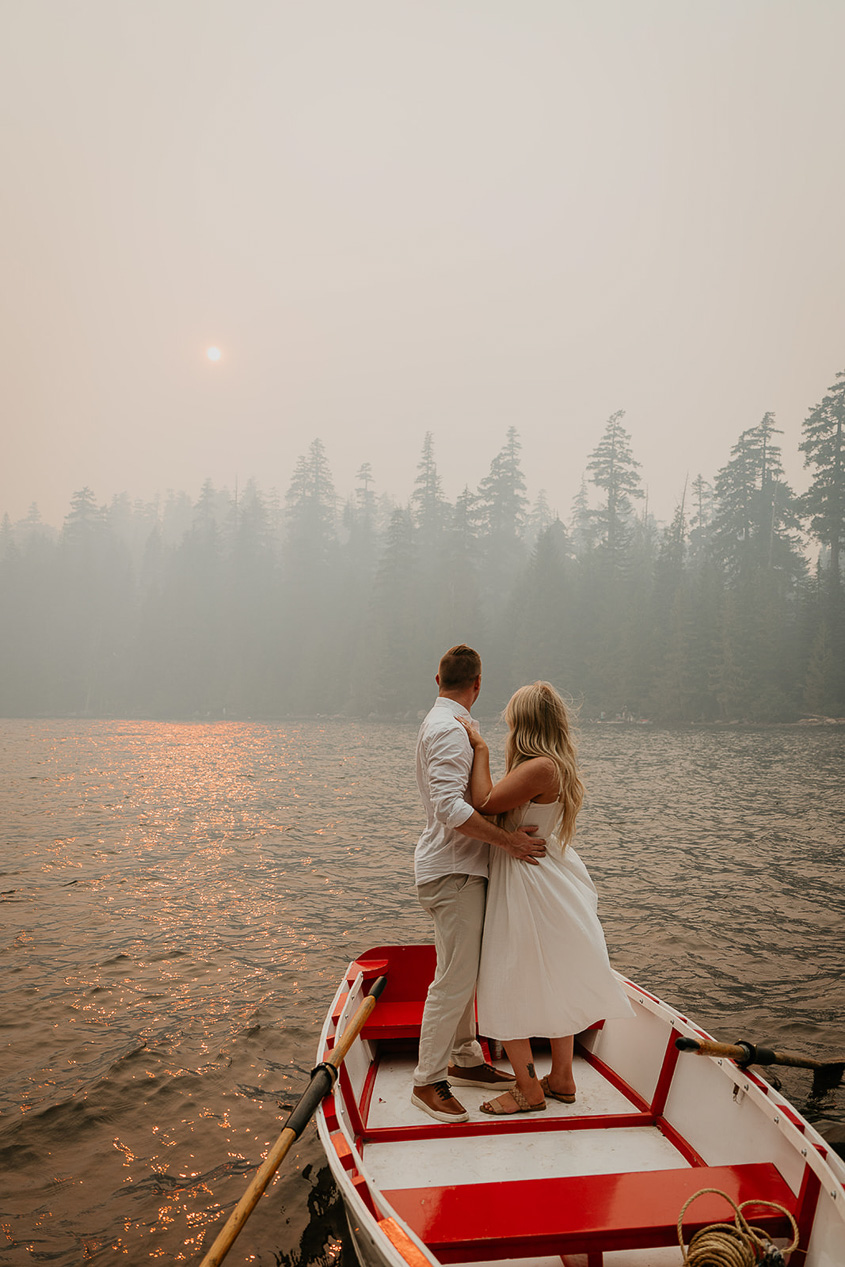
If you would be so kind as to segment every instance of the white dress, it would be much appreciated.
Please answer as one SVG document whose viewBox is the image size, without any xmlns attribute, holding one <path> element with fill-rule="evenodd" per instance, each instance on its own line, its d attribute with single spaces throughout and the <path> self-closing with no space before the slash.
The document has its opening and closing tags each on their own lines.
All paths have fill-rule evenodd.
<svg viewBox="0 0 845 1267">
<path fill-rule="evenodd" d="M 546 838 L 547 855 L 535 866 L 516 860 L 499 847 L 491 847 L 486 911 L 477 992 L 478 1028 L 481 1035 L 500 1040 L 533 1037 L 562 1037 L 581 1032 L 598 1020 L 634 1016 L 624 990 L 610 967 L 604 935 L 597 913 L 597 893 L 586 867 L 570 844 L 563 850 L 553 829 L 560 805 L 530 803 L 511 812 L 507 824 L 511 830 L 525 823 L 538 825 L 537 835 Z"/>
</svg>

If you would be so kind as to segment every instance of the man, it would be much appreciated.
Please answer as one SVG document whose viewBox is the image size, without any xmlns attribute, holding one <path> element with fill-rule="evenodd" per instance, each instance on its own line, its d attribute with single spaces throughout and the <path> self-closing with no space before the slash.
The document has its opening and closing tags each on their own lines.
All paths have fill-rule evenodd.
<svg viewBox="0 0 845 1267">
<path fill-rule="evenodd" d="M 477 813 L 467 800 L 473 750 L 459 717 L 470 719 L 469 711 L 481 692 L 481 661 L 478 653 L 463 644 L 446 651 L 436 675 L 439 696 L 420 727 L 416 756 L 417 781 L 428 819 L 415 851 L 415 875 L 419 900 L 434 921 L 437 965 L 424 1008 L 412 1104 L 436 1119 L 447 1123 L 467 1121 L 469 1115 L 450 1089 L 449 1079 L 459 1086 L 477 1086 L 494 1090 L 514 1086 L 514 1079 L 485 1063 L 475 1030 L 474 1000 L 483 925 L 488 868 L 488 845 L 503 848 L 511 855 L 533 866 L 545 852 L 545 842 L 531 835 L 535 827 L 508 833 Z"/>
</svg>

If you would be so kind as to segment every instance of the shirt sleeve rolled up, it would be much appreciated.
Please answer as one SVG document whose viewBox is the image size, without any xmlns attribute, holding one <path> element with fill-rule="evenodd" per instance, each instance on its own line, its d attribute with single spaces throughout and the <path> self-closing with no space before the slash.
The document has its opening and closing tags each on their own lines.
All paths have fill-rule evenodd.
<svg viewBox="0 0 845 1267">
<path fill-rule="evenodd" d="M 453 726 L 430 735 L 428 756 L 429 790 L 434 815 L 436 820 L 453 830 L 461 826 L 474 813 L 473 808 L 466 799 L 472 762 L 472 749 L 463 728 Z"/>
</svg>

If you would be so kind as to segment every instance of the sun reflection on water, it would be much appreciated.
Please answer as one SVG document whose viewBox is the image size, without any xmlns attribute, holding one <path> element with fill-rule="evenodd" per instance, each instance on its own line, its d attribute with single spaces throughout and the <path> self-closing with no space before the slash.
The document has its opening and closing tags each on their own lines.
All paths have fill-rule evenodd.
<svg viewBox="0 0 845 1267">
<path fill-rule="evenodd" d="M 13 1252 L 46 1254 L 61 1267 L 113 1258 L 198 1260 L 226 1210 L 239 1198 L 309 1076 L 321 1016 L 344 964 L 367 943 L 426 940 L 429 930 L 412 894 L 410 859 L 421 816 L 413 781 L 414 725 L 91 722 L 7 724 L 15 757 L 3 883 L 9 934 L 0 947 L 8 1068 L 0 1094 L 0 1144 L 23 1162 L 11 1174 L 4 1226 Z M 578 839 L 599 886 L 609 942 L 620 965 L 709 1025 L 728 1009 L 732 1026 L 757 1019 L 754 989 L 727 978 L 719 929 L 726 918 L 747 937 L 744 960 L 764 983 L 776 974 L 791 987 L 769 1020 L 774 1029 L 800 1024 L 811 1042 L 825 1036 L 806 1027 L 818 996 L 820 1017 L 834 1009 L 841 933 L 826 895 L 837 891 L 840 854 L 824 838 L 844 826 L 829 807 L 831 782 L 843 751 L 829 735 L 813 764 L 787 734 L 778 766 L 761 775 L 755 745 L 737 733 L 708 748 L 706 738 L 604 732 L 582 747 L 590 768 L 590 801 Z M 306 1133 L 290 1156 L 290 1168 L 255 1211 L 238 1261 L 295 1262 L 312 1222 L 320 1231 L 314 1266 L 342 1258 L 343 1238 L 313 1134 Z M 812 791 L 805 809 L 775 802 L 770 779 L 783 780 L 785 771 Z M 787 902 L 794 949 L 788 956 L 771 936 Z M 679 904 L 692 869 L 702 897 Z M 713 921 L 713 890 L 721 893 L 719 928 Z M 777 887 L 761 885 L 761 868 L 771 868 Z M 740 918 L 723 909 L 727 890 Z M 637 795 L 646 776 L 654 795 Z"/>
</svg>

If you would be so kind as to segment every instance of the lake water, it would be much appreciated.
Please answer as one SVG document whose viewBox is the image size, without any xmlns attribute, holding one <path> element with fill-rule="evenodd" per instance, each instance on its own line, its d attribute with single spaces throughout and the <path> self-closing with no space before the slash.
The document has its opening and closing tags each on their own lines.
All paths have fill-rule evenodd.
<svg viewBox="0 0 845 1267">
<path fill-rule="evenodd" d="M 423 819 L 412 775 L 416 725 L 334 720 L 266 724 L 0 720 L 0 762 L 5 790 L 0 815 L 2 1089 L 0 1093 L 0 1263 L 199 1262 L 308 1080 L 322 1020 L 345 963 L 371 945 L 429 940 L 429 927 L 412 890 L 412 851 Z M 579 821 L 578 847 L 598 886 L 602 920 L 615 966 L 726 1041 L 744 1037 L 831 1060 L 845 1052 L 842 861 L 845 838 L 845 727 L 689 730 L 594 724 L 581 729 L 581 757 L 590 799 Z M 306 1130 L 226 1260 L 230 1264 L 351 1265 L 340 1212 L 312 1125 Z M 811 1075 L 787 1069 L 783 1090 L 821 1129 L 845 1123 L 845 1091 L 810 1099 Z M 503 731 L 485 726 L 500 771 Z"/>
</svg>

